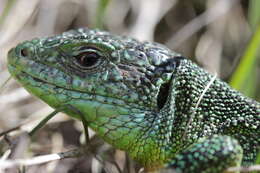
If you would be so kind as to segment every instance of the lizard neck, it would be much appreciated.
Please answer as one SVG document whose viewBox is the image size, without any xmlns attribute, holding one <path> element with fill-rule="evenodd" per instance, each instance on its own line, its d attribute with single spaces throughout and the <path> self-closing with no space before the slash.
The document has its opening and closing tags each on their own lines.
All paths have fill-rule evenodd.
<svg viewBox="0 0 260 173">
<path fill-rule="evenodd" d="M 180 65 L 175 75 L 175 83 L 173 83 L 173 90 L 177 92 L 175 97 L 176 111 L 173 124 L 173 134 L 177 134 L 171 139 L 176 140 L 183 137 L 186 145 L 197 140 L 202 137 L 207 137 L 214 134 L 226 134 L 235 137 L 246 151 L 248 150 L 246 146 L 251 146 L 248 141 L 254 141 L 260 145 L 260 139 L 259 141 L 260 131 L 259 132 L 260 124 L 260 104 L 244 96 L 240 93 L 230 87 L 225 83 L 211 75 L 188 60 L 183 60 Z M 213 78 L 214 82 L 207 88 L 207 86 Z M 201 97 L 204 90 L 206 90 L 202 97 Z M 199 102 L 200 96 L 201 100 Z"/>
<path fill-rule="evenodd" d="M 135 160 L 147 169 L 151 170 L 157 168 L 162 167 L 168 157 L 170 151 L 167 145 L 170 141 L 170 133 L 165 132 L 171 132 L 171 122 L 163 118 L 159 112 L 153 112 L 146 111 L 142 112 L 128 115 L 118 115 L 114 117 L 107 118 L 101 117 L 89 124 L 92 129 L 96 131 L 98 135 L 102 137 L 105 141 L 117 148 L 125 151 Z"/>
</svg>

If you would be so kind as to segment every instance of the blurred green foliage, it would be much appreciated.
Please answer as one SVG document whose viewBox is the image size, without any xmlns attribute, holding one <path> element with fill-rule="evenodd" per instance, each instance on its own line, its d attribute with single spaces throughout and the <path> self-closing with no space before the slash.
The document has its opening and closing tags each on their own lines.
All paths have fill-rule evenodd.
<svg viewBox="0 0 260 173">
<path fill-rule="evenodd" d="M 95 24 L 96 26 L 94 27 L 102 29 L 104 28 L 104 23 L 105 13 L 106 9 L 109 4 L 110 0 L 99 0 L 97 9 L 96 20 L 96 24 Z"/>
<path fill-rule="evenodd" d="M 9 0 L 8 2 L 7 0 L 6 6 L 5 6 L 3 11 L 2 14 L 1 16 L 0 14 L 0 25 L 4 22 L 5 18 L 9 13 L 9 12 L 16 0 Z"/>
<path fill-rule="evenodd" d="M 255 163 L 256 165 L 260 165 L 260 151 L 257 156 L 256 162 Z M 254 171 L 251 173 L 259 173 L 259 171 Z"/>
<path fill-rule="evenodd" d="M 245 51 L 244 55 L 241 59 L 241 61 L 232 77 L 230 82 L 231 86 L 240 91 L 246 95 L 253 98 L 257 98 L 257 94 L 258 96 L 259 94 L 257 87 L 257 82 L 256 84 L 258 74 L 257 73 L 257 67 L 259 59 L 260 36 L 260 35 L 260 24 L 256 31 L 253 35 Z"/>
<path fill-rule="evenodd" d="M 251 0 L 249 5 L 250 6 L 249 10 L 249 14 L 248 16 L 251 27 L 253 31 L 252 37 L 248 44 L 248 45 L 240 62 L 235 72 L 232 77 L 230 82 L 231 86 L 248 96 L 259 100 L 260 98 L 259 86 L 260 86 L 257 79 L 259 76 L 257 66 L 258 68 L 260 57 L 260 11 L 259 9 L 260 5 L 260 1 L 258 0 Z"/>
<path fill-rule="evenodd" d="M 260 11 L 259 9 L 260 5 L 260 1 L 258 0 L 250 0 L 249 3 L 249 7 L 248 16 L 249 22 L 253 29 L 254 29 L 259 25 L 260 21 Z"/>
</svg>

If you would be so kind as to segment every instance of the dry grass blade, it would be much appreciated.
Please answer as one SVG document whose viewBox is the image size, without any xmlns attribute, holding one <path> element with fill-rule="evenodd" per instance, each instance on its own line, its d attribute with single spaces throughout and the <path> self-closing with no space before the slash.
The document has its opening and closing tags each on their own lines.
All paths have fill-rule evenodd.
<svg viewBox="0 0 260 173">
<path fill-rule="evenodd" d="M 4 152 L 4 153 L 0 159 L 0 162 L 5 160 L 10 156 L 11 152 L 11 150 L 9 148 L 8 150 Z"/>
<path fill-rule="evenodd" d="M 166 44 L 171 46 L 171 47 L 175 48 L 177 47 L 195 33 L 199 30 L 204 26 L 214 21 L 221 16 L 227 13 L 231 8 L 234 4 L 238 2 L 238 0 L 230 0 L 228 1 L 224 0 L 220 0 L 216 2 L 215 6 L 209 9 L 202 14 L 197 17 L 184 26 L 184 27 L 172 36 L 166 43 Z"/>
<path fill-rule="evenodd" d="M 37 6 L 39 2 L 39 0 L 35 0 L 28 3 L 27 0 L 19 0 L 21 1 L 16 1 L 16 2 L 12 8 L 13 8 L 9 13 L 13 15 L 8 15 L 3 23 L 2 27 L 0 29 L 0 35 L 2 36 L 0 39 L 0 46 L 4 44 L 22 28 L 32 15 Z M 19 18 L 19 20 L 16 19 Z"/>
<path fill-rule="evenodd" d="M 152 4 L 150 0 L 143 0 L 141 1 L 137 0 L 133 0 L 129 2 L 132 2 L 133 10 L 136 11 L 137 18 L 136 21 L 131 28 L 129 35 L 131 35 L 139 39 L 140 40 L 148 40 L 153 41 L 155 27 L 157 24 L 161 19 L 177 2 L 176 0 L 164 0 L 164 4 L 163 2 L 162 4 L 160 0 L 153 0 Z M 153 13 L 150 13 L 151 9 L 153 9 Z M 144 26 L 143 23 L 147 23 Z"/>
<path fill-rule="evenodd" d="M 19 125 L 10 129 L 4 131 L 0 133 L 0 137 L 1 137 L 8 134 L 9 133 L 20 129 L 22 125 L 22 124 Z"/>
<path fill-rule="evenodd" d="M 4 169 L 9 168 L 21 166 L 29 166 L 41 164 L 57 160 L 60 160 L 66 158 L 70 158 L 77 157 L 84 154 L 85 149 L 81 148 L 77 149 L 71 150 L 70 151 L 53 154 L 39 156 L 29 159 L 23 159 L 5 160 L 0 160 L 0 169 Z"/>
<path fill-rule="evenodd" d="M 249 172 L 256 171 L 260 171 L 260 165 L 252 165 L 254 166 L 244 167 L 232 167 L 227 170 L 227 172 L 239 172 L 237 171 L 242 172 Z"/>
<path fill-rule="evenodd" d="M 0 85 L 0 94 L 3 92 L 4 88 L 10 80 L 12 77 L 11 76 L 9 77 L 5 80 L 3 84 Z"/>
</svg>

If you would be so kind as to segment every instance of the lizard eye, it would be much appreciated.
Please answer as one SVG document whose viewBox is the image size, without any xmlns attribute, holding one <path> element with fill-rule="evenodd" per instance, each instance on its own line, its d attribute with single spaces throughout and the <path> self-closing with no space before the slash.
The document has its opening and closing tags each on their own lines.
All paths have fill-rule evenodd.
<svg viewBox="0 0 260 173">
<path fill-rule="evenodd" d="M 82 52 L 75 56 L 76 62 L 76 64 L 80 66 L 82 68 L 88 69 L 93 68 L 99 65 L 100 65 L 101 61 L 102 55 L 101 55 L 96 51 L 98 50 L 92 49 L 86 49 L 82 51 Z"/>
<path fill-rule="evenodd" d="M 84 67 L 91 67 L 96 66 L 96 63 L 97 65 L 100 59 L 100 57 L 97 53 L 93 52 L 85 52 L 81 54 L 80 54 L 77 56 L 76 57 L 77 63 Z"/>
</svg>

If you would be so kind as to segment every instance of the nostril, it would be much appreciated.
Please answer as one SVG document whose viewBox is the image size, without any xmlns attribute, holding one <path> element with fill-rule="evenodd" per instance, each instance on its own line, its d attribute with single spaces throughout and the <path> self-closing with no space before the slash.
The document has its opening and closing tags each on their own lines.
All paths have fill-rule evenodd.
<svg viewBox="0 0 260 173">
<path fill-rule="evenodd" d="M 26 48 L 24 48 L 20 50 L 20 52 L 23 57 L 27 57 L 29 54 L 28 49 Z"/>
</svg>

